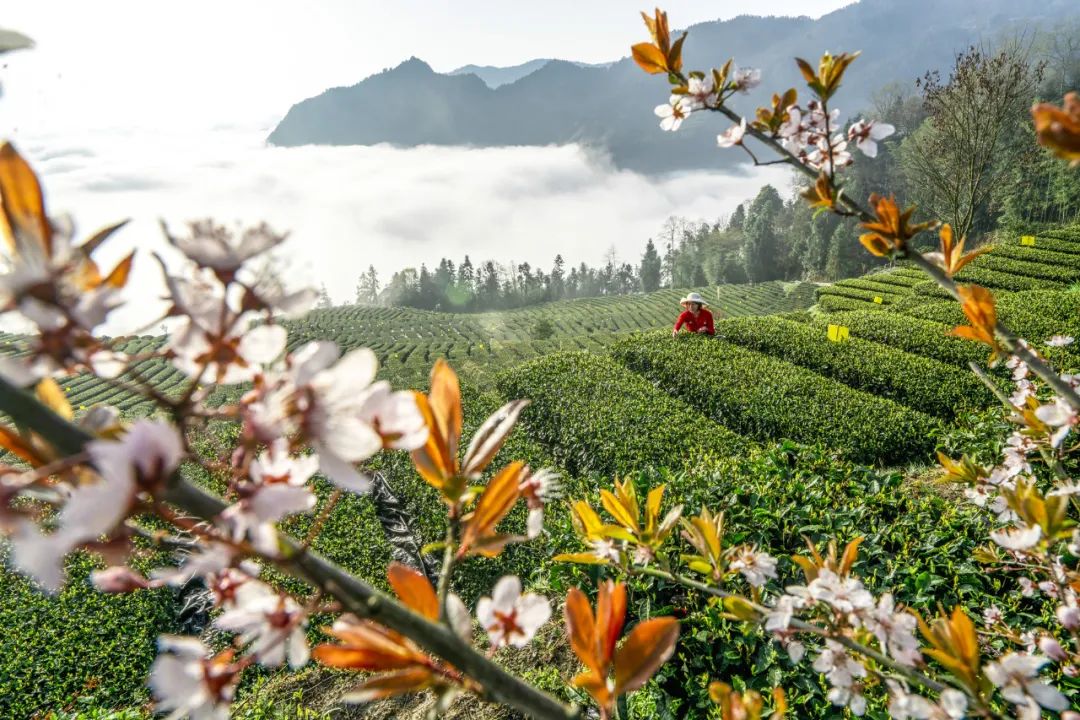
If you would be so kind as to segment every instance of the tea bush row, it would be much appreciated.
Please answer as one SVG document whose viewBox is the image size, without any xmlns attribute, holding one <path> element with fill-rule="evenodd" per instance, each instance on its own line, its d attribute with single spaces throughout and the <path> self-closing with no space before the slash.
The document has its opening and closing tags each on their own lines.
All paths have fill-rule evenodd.
<svg viewBox="0 0 1080 720">
<path fill-rule="evenodd" d="M 1061 264 L 1049 264 L 999 255 L 995 252 L 978 258 L 975 264 L 976 268 L 1003 272 L 1025 277 L 1055 281 L 1066 283 L 1080 279 L 1080 269 L 1077 265 Z"/>
<path fill-rule="evenodd" d="M 651 467 L 677 467 L 699 461 L 706 456 L 736 454 L 745 451 L 749 444 L 746 439 L 713 422 L 685 403 L 666 394 L 641 377 L 605 356 L 584 353 L 564 353 L 537 359 L 498 376 L 498 386 L 504 397 L 527 398 L 532 402 L 522 417 L 529 434 L 547 447 L 561 467 L 573 474 L 589 473 L 620 474 Z"/>
<path fill-rule="evenodd" d="M 614 357 L 631 369 L 643 375 L 666 392 L 686 401 L 720 424 L 746 435 L 762 438 L 788 438 L 807 443 L 827 443 L 859 461 L 891 463 L 929 454 L 941 426 L 938 421 L 923 413 L 855 389 L 782 360 L 707 337 L 685 335 L 674 341 L 662 334 L 650 333 L 624 340 L 613 347 Z"/>
<path fill-rule="evenodd" d="M 973 264 L 966 267 L 953 276 L 956 281 L 962 283 L 975 283 L 993 289 L 1011 291 L 1020 291 L 1061 287 L 1062 283 L 1057 281 L 1026 276 L 983 267 L 978 267 Z"/>
<path fill-rule="evenodd" d="M 717 324 L 717 337 L 737 345 L 761 352 L 809 369 L 853 387 L 936 416 L 951 417 L 960 409 L 989 405 L 994 397 L 970 371 L 857 337 L 844 342 L 833 342 L 828 339 L 824 328 L 770 317 L 759 318 L 726 320 Z"/>
<path fill-rule="evenodd" d="M 1080 255 L 1057 251 L 1039 246 L 1035 247 L 1023 246 L 1011 243 L 1000 243 L 994 245 L 992 252 L 995 256 L 1051 265 L 1058 265 L 1080 267 Z"/>
<path fill-rule="evenodd" d="M 896 313 L 870 310 L 854 310 L 821 316 L 813 320 L 824 333 L 826 324 L 833 323 L 847 326 L 852 336 L 884 344 L 904 351 L 962 367 L 967 372 L 967 362 L 984 362 L 988 354 L 986 346 L 972 341 L 949 335 L 952 326 L 947 324 Z"/>
</svg>

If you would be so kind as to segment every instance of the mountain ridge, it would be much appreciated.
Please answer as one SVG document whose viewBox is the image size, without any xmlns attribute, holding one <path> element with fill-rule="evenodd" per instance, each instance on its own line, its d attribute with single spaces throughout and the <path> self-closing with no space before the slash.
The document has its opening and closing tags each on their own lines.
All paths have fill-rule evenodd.
<svg viewBox="0 0 1080 720">
<path fill-rule="evenodd" d="M 661 133 L 651 109 L 666 99 L 662 82 L 641 72 L 627 56 L 608 65 L 592 66 L 561 60 L 538 60 L 489 72 L 482 65 L 469 72 L 438 73 L 417 57 L 348 87 L 333 88 L 293 105 L 267 139 L 271 145 L 339 144 L 458 145 L 479 147 L 578 143 L 607 152 L 618 167 L 647 172 L 661 172 L 730 166 L 743 161 L 737 154 L 709 152 L 722 125 L 713 118 L 691 117 L 678 133 Z M 1021 26 L 1044 25 L 1064 17 L 1080 16 L 1080 7 L 1069 0 L 909 0 L 901 9 L 888 0 L 863 0 L 818 18 L 744 16 L 692 25 L 684 54 L 687 67 L 706 69 L 734 56 L 737 63 L 763 69 L 763 87 L 732 105 L 748 115 L 774 91 L 804 86 L 792 61 L 794 56 L 815 57 L 823 51 L 867 50 L 849 71 L 840 99 L 842 111 L 848 115 L 869 107 L 873 93 L 890 81 L 910 83 L 929 69 L 946 70 L 957 51 Z M 417 98 L 423 98 L 422 112 L 417 112 Z"/>
</svg>

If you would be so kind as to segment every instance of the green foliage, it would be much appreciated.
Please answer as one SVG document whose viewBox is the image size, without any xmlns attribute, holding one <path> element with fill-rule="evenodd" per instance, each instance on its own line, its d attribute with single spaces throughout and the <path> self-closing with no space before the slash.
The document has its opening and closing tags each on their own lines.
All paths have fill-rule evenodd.
<svg viewBox="0 0 1080 720">
<path fill-rule="evenodd" d="M 783 269 L 777 261 L 780 253 L 780 242 L 776 231 L 777 217 L 783 208 L 783 202 L 775 189 L 770 185 L 764 185 L 748 208 L 744 229 L 743 259 L 746 274 L 751 282 L 759 282 L 776 279 L 782 276 Z"/>
<path fill-rule="evenodd" d="M 823 328 L 770 317 L 726 320 L 716 324 L 717 337 L 739 346 L 746 347 L 815 371 L 853 387 L 933 415 L 948 417 L 965 408 L 989 405 L 994 397 L 969 370 L 946 365 L 938 361 L 858 338 L 839 343 L 829 341 Z"/>
<path fill-rule="evenodd" d="M 702 472 L 640 478 L 639 490 L 663 481 L 692 515 L 703 505 L 724 512 L 730 543 L 751 543 L 767 549 L 779 560 L 776 588 L 805 582 L 789 555 L 805 552 L 805 537 L 820 546 L 832 538 L 842 543 L 864 537 L 855 571 L 875 593 L 892 591 L 898 601 L 919 607 L 947 606 L 986 607 L 1001 591 L 1001 579 L 986 575 L 972 557 L 972 550 L 985 539 L 985 519 L 973 508 L 943 497 L 936 489 L 905 480 L 900 473 L 877 471 L 841 460 L 833 451 L 784 443 Z M 667 668 L 674 673 L 661 683 L 662 689 L 688 708 L 706 708 L 707 679 L 722 678 L 735 684 L 743 683 L 766 694 L 779 685 L 786 689 L 794 718 L 829 718 L 840 717 L 824 696 L 825 688 L 805 666 L 794 667 L 783 650 L 760 630 L 725 620 L 695 595 L 688 597 L 678 588 L 651 581 L 633 586 L 632 605 L 657 612 L 670 607 L 689 609 L 678 651 L 678 660 Z"/>
<path fill-rule="evenodd" d="M 714 423 L 682 402 L 653 387 L 650 383 L 606 357 L 581 353 L 554 355 L 530 362 L 499 377 L 498 384 L 505 397 L 528 398 L 532 403 L 523 416 L 529 434 L 544 444 L 563 468 L 574 474 L 589 472 L 620 474 L 651 467 L 676 467 L 709 454 L 724 455 L 742 452 L 748 447 L 745 439 Z"/>
<path fill-rule="evenodd" d="M 1054 334 L 1063 333 L 1075 336 L 1080 333 L 1080 294 L 1057 290 L 1036 290 L 1022 292 L 1004 293 L 997 297 L 997 310 L 999 319 L 1021 337 L 1036 345 L 1041 345 Z M 912 295 L 892 306 L 888 311 L 901 313 L 954 326 L 968 323 L 958 303 L 950 300 L 935 300 Z"/>
<path fill-rule="evenodd" d="M 854 310 L 820 316 L 814 320 L 823 333 L 826 324 L 833 323 L 847 326 L 852 336 L 888 345 L 901 350 L 963 367 L 966 371 L 968 362 L 984 362 L 989 354 L 985 345 L 946 334 L 954 326 L 895 313 L 870 310 Z"/>
<path fill-rule="evenodd" d="M 555 333 L 555 328 L 549 318 L 541 318 L 533 324 L 531 332 L 533 339 L 542 341 L 550 339 Z"/>
<path fill-rule="evenodd" d="M 968 267 L 978 268 L 1009 273 L 1024 277 L 1048 280 L 1067 283 L 1080 279 L 1080 262 L 1069 264 L 1049 264 L 1000 255 L 995 252 L 981 256 Z"/>
<path fill-rule="evenodd" d="M 682 399 L 716 421 L 739 433 L 760 438 L 787 438 L 807 443 L 824 442 L 861 461 L 890 463 L 929 454 L 939 429 L 938 422 L 925 414 L 847 386 L 790 363 L 711 338 L 688 336 L 673 340 L 658 334 L 644 334 L 619 343 L 614 348 L 615 357 L 668 393 Z"/>
<path fill-rule="evenodd" d="M 69 582 L 65 589 L 55 596 L 44 595 L 23 578 L 10 573 L 0 574 L 0 625 L 5 629 L 0 644 L 0 718 L 27 718 L 49 710 L 86 711 L 86 719 L 108 717 L 97 712 L 104 708 L 121 708 L 137 705 L 146 700 L 145 680 L 155 653 L 155 642 L 158 634 L 175 632 L 175 601 L 171 589 L 144 590 L 122 595 L 106 595 L 89 586 L 89 572 L 103 565 L 79 553 L 68 559 Z"/>
<path fill-rule="evenodd" d="M 817 295 L 819 302 L 826 297 L 838 297 L 846 299 L 861 301 L 865 303 L 874 303 L 875 297 L 880 297 L 882 301 L 879 305 L 887 305 L 898 301 L 904 294 L 898 289 L 893 293 L 886 292 L 880 289 L 867 289 L 855 286 L 840 284 L 836 284 L 822 287 L 817 290 Z"/>
<path fill-rule="evenodd" d="M 1016 274 L 1012 271 L 1003 271 L 977 266 L 979 261 L 977 260 L 955 274 L 954 278 L 957 282 L 978 284 L 993 289 L 1012 291 L 1019 291 L 1051 288 L 1063 286 L 1061 282 Z"/>
</svg>

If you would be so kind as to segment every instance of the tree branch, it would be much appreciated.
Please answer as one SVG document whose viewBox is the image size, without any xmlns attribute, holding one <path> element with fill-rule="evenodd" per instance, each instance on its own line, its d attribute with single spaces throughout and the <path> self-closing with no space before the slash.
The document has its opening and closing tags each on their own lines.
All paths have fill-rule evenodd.
<svg viewBox="0 0 1080 720">
<path fill-rule="evenodd" d="M 346 572 L 319 555 L 305 549 L 293 539 L 282 536 L 282 556 L 269 559 L 282 570 L 308 583 L 338 600 L 346 610 L 362 618 L 371 619 L 411 639 L 424 649 L 449 663 L 466 675 L 483 685 L 486 699 L 510 706 L 527 716 L 541 720 L 576 720 L 582 716 L 578 706 L 566 706 L 511 674 L 460 640 L 448 626 L 431 622 L 407 609 L 393 598 Z M 31 395 L 0 377 L 0 410 L 8 414 L 16 424 L 31 429 L 65 455 L 79 454 L 94 437 L 54 413 Z M 222 500 L 182 478 L 178 470 L 172 477 L 163 499 L 199 519 L 210 522 L 227 507 Z"/>
</svg>

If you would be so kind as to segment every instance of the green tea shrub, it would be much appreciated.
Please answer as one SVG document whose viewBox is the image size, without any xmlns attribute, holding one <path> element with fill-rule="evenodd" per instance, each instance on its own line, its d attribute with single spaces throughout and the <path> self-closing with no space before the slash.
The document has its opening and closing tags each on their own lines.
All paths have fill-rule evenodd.
<svg viewBox="0 0 1080 720">
<path fill-rule="evenodd" d="M 1026 277 L 1022 275 L 978 266 L 977 261 L 955 274 L 954 278 L 957 282 L 978 284 L 992 289 L 1012 291 L 1058 288 L 1063 286 L 1063 282 L 1032 277 Z"/>
<path fill-rule="evenodd" d="M 974 267 L 1003 272 L 1025 277 L 1055 281 L 1067 283 L 1080 279 L 1080 263 L 1068 264 L 1049 264 L 1000 255 L 995 252 L 982 256 L 975 261 Z M 1019 247 L 1023 250 L 1028 248 Z"/>
<path fill-rule="evenodd" d="M 613 351 L 617 360 L 649 379 L 664 391 L 682 399 L 716 421 L 740 433 L 761 438 L 787 438 L 806 443 L 827 443 L 859 461 L 890 463 L 928 455 L 940 428 L 939 422 L 925 414 L 847 386 L 790 363 L 708 337 L 685 335 L 674 341 L 662 334 L 649 332 L 615 344 Z"/>
<path fill-rule="evenodd" d="M 847 326 L 852 336 L 888 345 L 901 350 L 963 367 L 967 373 L 967 362 L 984 362 L 989 354 L 985 345 L 947 334 L 954 326 L 897 313 L 868 310 L 855 310 L 824 316 L 814 321 L 823 331 L 827 322 Z"/>
<path fill-rule="evenodd" d="M 724 320 L 716 325 L 717 337 L 815 371 L 853 387 L 933 415 L 949 418 L 961 409 L 989 405 L 994 397 L 969 369 L 962 369 L 934 360 L 856 337 L 846 342 L 830 342 L 823 328 L 769 317 Z"/>
<path fill-rule="evenodd" d="M 651 467 L 678 467 L 688 461 L 695 462 L 708 455 L 728 455 L 744 452 L 749 445 L 745 439 L 710 420 L 680 400 L 673 398 L 607 357 L 583 353 L 566 353 L 542 358 L 505 373 L 498 378 L 499 388 L 506 397 L 528 398 L 532 403 L 522 416 L 528 432 L 547 447 L 560 465 L 573 474 L 591 472 L 618 474 Z"/>
<path fill-rule="evenodd" d="M 121 595 L 102 594 L 89 584 L 89 572 L 104 565 L 86 555 L 77 554 L 68 559 L 68 585 L 57 595 L 44 594 L 24 578 L 9 572 L 0 573 L 0 625 L 5 629 L 0 637 L 0 718 L 30 718 L 50 711 L 131 707 L 146 701 L 145 681 L 156 652 L 156 637 L 162 633 L 176 632 L 176 600 L 172 589 L 143 590 Z"/>
</svg>

